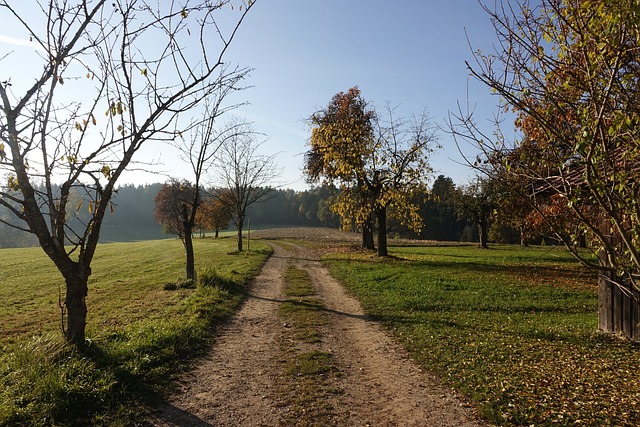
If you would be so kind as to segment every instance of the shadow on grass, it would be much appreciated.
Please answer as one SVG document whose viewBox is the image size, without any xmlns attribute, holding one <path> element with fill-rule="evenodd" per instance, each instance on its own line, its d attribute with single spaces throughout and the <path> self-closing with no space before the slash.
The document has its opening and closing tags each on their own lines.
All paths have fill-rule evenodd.
<svg viewBox="0 0 640 427">
<path fill-rule="evenodd" d="M 192 369 L 191 362 L 206 353 L 212 345 L 212 338 L 219 326 L 227 322 L 232 314 L 246 297 L 246 288 L 235 282 L 217 277 L 207 283 L 201 282 L 197 290 L 185 300 L 185 306 L 194 316 L 180 316 L 181 323 L 168 318 L 162 323 L 149 322 L 127 331 L 120 331 L 89 343 L 80 349 L 81 355 L 92 362 L 96 371 L 108 373 L 113 382 L 109 394 L 92 406 L 78 405 L 77 411 L 84 413 L 90 408 L 90 412 L 79 417 L 68 415 L 64 417 L 73 425 L 88 425 L 87 423 L 73 424 L 74 417 L 82 419 L 93 416 L 111 418 L 114 406 L 119 406 L 129 412 L 125 415 L 119 414 L 117 418 L 126 417 L 128 425 L 139 425 L 150 408 L 159 407 L 166 411 L 167 420 L 176 423 L 168 425 L 185 426 L 210 426 L 206 422 L 188 413 L 172 407 L 165 398 L 175 389 L 174 379 L 179 374 Z M 96 397 L 88 396 L 88 401 L 94 401 Z"/>
<path fill-rule="evenodd" d="M 496 264 L 473 261 L 458 261 L 454 262 L 427 260 L 415 260 L 399 257 L 394 259 L 390 258 L 375 260 L 379 263 L 388 263 L 389 267 L 399 266 L 427 272 L 431 281 L 438 272 L 444 273 L 438 280 L 448 281 L 454 278 L 464 277 L 477 278 L 484 276 L 494 280 L 499 279 L 501 283 L 529 281 L 533 286 L 537 280 L 542 285 L 555 286 L 554 280 L 566 281 L 575 278 L 591 277 L 590 284 L 577 286 L 570 290 L 595 291 L 597 284 L 597 277 L 596 273 L 580 267 L 546 266 L 542 265 L 504 264 Z M 368 260 L 355 260 L 335 258 L 327 259 L 331 263 L 351 266 L 356 263 L 368 264 Z M 381 273 L 381 279 L 375 280 L 383 280 L 388 277 L 393 277 L 395 273 Z M 463 254 L 459 258 L 467 258 Z"/>
<path fill-rule="evenodd" d="M 585 272 L 561 265 L 541 265 L 484 263 L 470 259 L 460 261 L 463 257 L 455 261 L 398 259 L 372 264 L 367 260 L 334 258 L 328 260 L 347 276 L 360 277 L 352 289 L 369 307 L 370 318 L 391 327 L 426 324 L 433 330 L 454 329 L 470 336 L 478 334 L 501 335 L 548 342 L 561 340 L 566 342 L 578 344 L 586 339 L 593 339 L 596 330 L 575 328 L 570 321 L 564 329 L 561 323 L 554 325 L 553 319 L 541 324 L 534 319 L 537 314 L 551 319 L 595 313 L 595 275 L 593 288 L 565 286 L 577 275 Z M 532 321 L 537 326 L 528 328 L 527 324 Z"/>
<path fill-rule="evenodd" d="M 467 336 L 472 340 L 477 340 L 478 336 L 496 337 L 503 336 L 511 339 L 516 338 L 530 341 L 534 340 L 548 343 L 561 342 L 582 347 L 594 346 L 601 341 L 601 336 L 594 331 L 574 331 L 568 332 L 543 329 L 509 329 L 498 323 L 492 324 L 473 323 L 453 318 L 441 319 L 426 316 L 381 315 L 370 315 L 371 320 L 381 323 L 391 329 L 402 327 L 413 329 L 419 326 L 425 326 L 436 331 L 455 330 L 457 336 Z M 460 331 L 467 331 L 466 333 Z"/>
<path fill-rule="evenodd" d="M 560 276 L 573 277 L 586 274 L 592 274 L 594 279 L 594 285 L 596 278 L 595 273 L 588 273 L 585 271 L 578 271 L 574 268 L 564 267 L 521 265 L 515 264 L 511 265 L 491 264 L 475 262 L 470 262 L 449 263 L 442 261 L 419 261 L 403 260 L 419 268 L 436 269 L 444 271 L 456 273 L 474 274 L 478 273 L 485 274 L 491 274 L 496 276 L 511 277 L 517 277 L 542 278 L 546 277 L 551 278 Z"/>
</svg>

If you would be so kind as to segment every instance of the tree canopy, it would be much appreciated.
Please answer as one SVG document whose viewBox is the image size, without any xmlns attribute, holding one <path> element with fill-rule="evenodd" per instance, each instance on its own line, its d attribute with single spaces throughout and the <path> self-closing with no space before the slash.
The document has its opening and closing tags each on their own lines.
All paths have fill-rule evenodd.
<svg viewBox="0 0 640 427">
<path fill-rule="evenodd" d="M 419 231 L 423 223 L 412 195 L 417 191 L 423 189 L 431 170 L 428 164 L 428 157 L 435 145 L 435 134 L 426 113 L 408 118 L 395 116 L 393 108 L 388 104 L 383 115 L 378 114 L 364 99 L 356 86 L 345 92 L 337 93 L 325 108 L 313 114 L 309 119 L 313 131 L 305 158 L 305 171 L 310 181 L 340 186 L 340 195 L 331 206 L 343 218 L 343 226 L 348 228 L 352 222 L 363 229 L 363 247 L 370 248 L 369 232 L 371 228 L 371 218 L 375 216 L 378 228 L 378 255 L 387 256 L 387 214 Z"/>
<path fill-rule="evenodd" d="M 501 95 L 517 115 L 516 125 L 524 137 L 513 146 L 482 146 L 492 154 L 499 150 L 501 155 L 497 157 L 510 172 L 534 181 L 537 193 L 545 192 L 561 195 L 567 202 L 567 206 L 580 223 L 581 232 L 588 232 L 596 250 L 607 258 L 606 266 L 635 279 L 640 271 L 640 255 L 637 244 L 640 238 L 640 214 L 638 200 L 640 182 L 635 178 L 640 170 L 640 153 L 638 141 L 640 82 L 638 78 L 638 54 L 640 29 L 639 6 L 634 0 L 576 2 L 567 0 L 543 0 L 538 8 L 525 3 L 515 17 L 505 13 L 513 9 L 488 10 L 506 49 L 495 56 L 478 54 L 476 66 L 471 68 L 474 75 Z"/>
<path fill-rule="evenodd" d="M 542 0 L 520 2 L 498 1 L 493 9 L 486 8 L 495 28 L 499 41 L 495 53 L 477 52 L 469 71 L 504 100 L 503 108 L 514 112 L 521 137 L 513 143 L 502 138 L 499 131 L 495 138 L 479 135 L 471 115 L 460 114 L 462 135 L 475 143 L 498 173 L 514 176 L 528 184 L 522 200 L 528 200 L 537 214 L 584 264 L 607 273 L 608 281 L 623 289 L 631 282 L 636 289 L 640 273 L 640 183 L 637 178 L 640 171 L 640 102 L 640 87 L 638 53 L 640 46 L 640 4 L 635 0 L 593 1 Z M 598 255 L 595 261 L 576 249 L 574 243 L 583 237 L 587 238 L 590 248 Z M 566 223 L 577 224 L 567 231 Z M 574 218 L 568 222 L 567 214 Z"/>
</svg>

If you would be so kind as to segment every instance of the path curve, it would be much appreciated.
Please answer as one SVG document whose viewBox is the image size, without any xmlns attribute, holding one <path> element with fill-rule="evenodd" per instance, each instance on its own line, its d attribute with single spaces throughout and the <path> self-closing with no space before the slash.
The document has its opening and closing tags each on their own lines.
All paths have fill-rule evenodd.
<svg viewBox="0 0 640 427">
<path fill-rule="evenodd" d="M 183 377 L 179 383 L 181 390 L 169 401 L 159 406 L 148 420 L 148 426 L 284 426 L 288 409 L 282 397 L 281 351 L 279 343 L 286 327 L 278 313 L 283 297 L 283 273 L 290 264 L 308 271 L 328 314 L 329 320 L 323 331 L 322 348 L 333 354 L 341 373 L 333 386 L 343 391 L 332 404 L 335 412 L 336 425 L 359 426 L 477 426 L 485 425 L 474 416 L 472 409 L 436 378 L 424 371 L 408 357 L 407 353 L 388 336 L 379 325 L 366 317 L 358 301 L 348 295 L 322 265 L 313 251 L 293 244 L 271 243 L 274 252 L 250 287 L 248 298 L 239 311 L 219 333 L 209 354 L 198 362 L 196 369 Z"/>
</svg>

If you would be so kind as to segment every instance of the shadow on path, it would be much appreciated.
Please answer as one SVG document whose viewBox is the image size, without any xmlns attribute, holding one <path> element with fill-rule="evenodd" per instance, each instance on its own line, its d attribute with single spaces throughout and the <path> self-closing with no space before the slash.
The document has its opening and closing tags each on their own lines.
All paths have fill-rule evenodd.
<svg viewBox="0 0 640 427">
<path fill-rule="evenodd" d="M 160 408 L 154 415 L 152 420 L 142 425 L 147 426 L 154 426 L 159 420 L 163 426 L 180 427 L 188 426 L 193 427 L 215 427 L 215 425 L 203 420 L 195 415 L 189 412 L 179 408 L 166 401 L 165 401 L 158 407 Z"/>
<path fill-rule="evenodd" d="M 320 307 L 313 305 L 313 309 L 318 309 L 325 312 L 345 317 L 352 318 L 369 322 L 374 320 L 371 317 L 365 314 L 358 314 L 350 313 L 329 309 L 325 307 Z M 268 298 L 255 295 L 249 293 L 246 294 L 248 299 L 255 299 L 275 303 L 283 303 L 289 301 L 286 299 L 280 299 Z M 306 305 L 311 305 L 306 303 L 303 301 L 299 301 L 294 297 L 289 300 L 295 300 L 297 304 Z"/>
</svg>

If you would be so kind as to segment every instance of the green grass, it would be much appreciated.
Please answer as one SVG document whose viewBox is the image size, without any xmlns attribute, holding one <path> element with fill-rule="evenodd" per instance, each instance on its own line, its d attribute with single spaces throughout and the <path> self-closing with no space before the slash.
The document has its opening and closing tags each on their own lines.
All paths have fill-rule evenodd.
<svg viewBox="0 0 640 427">
<path fill-rule="evenodd" d="M 0 251 L 5 262 L 0 273 L 4 279 L 0 295 L 6 303 L 0 309 L 3 335 L 0 339 L 3 351 L 0 361 L 0 425 L 58 425 L 62 426 L 99 425 L 132 425 L 143 413 L 142 406 L 146 399 L 169 391 L 172 377 L 183 369 L 188 369 L 189 360 L 206 348 L 212 325 L 228 316 L 243 300 L 242 287 L 256 274 L 270 252 L 266 245 L 258 243 L 250 253 L 236 254 L 232 239 L 207 239 L 195 241 L 196 261 L 199 278 L 195 287 L 178 286 L 184 274 L 184 253 L 181 242 L 174 240 L 101 245 L 96 255 L 89 287 L 88 344 L 83 350 L 64 345 L 59 326 L 58 291 L 62 283 L 56 270 L 38 249 L 7 249 Z"/>
<path fill-rule="evenodd" d="M 366 312 L 382 321 L 409 350 L 417 361 L 473 400 L 487 419 L 499 425 L 607 425 L 634 426 L 640 424 L 640 381 L 635 368 L 640 365 L 639 346 L 597 333 L 597 293 L 595 276 L 581 267 L 562 250 L 545 247 L 525 249 L 503 245 L 487 250 L 461 246 L 423 247 L 392 248 L 392 258 L 378 259 L 362 252 L 333 254 L 325 258 L 332 271 L 361 301 Z"/>
</svg>

